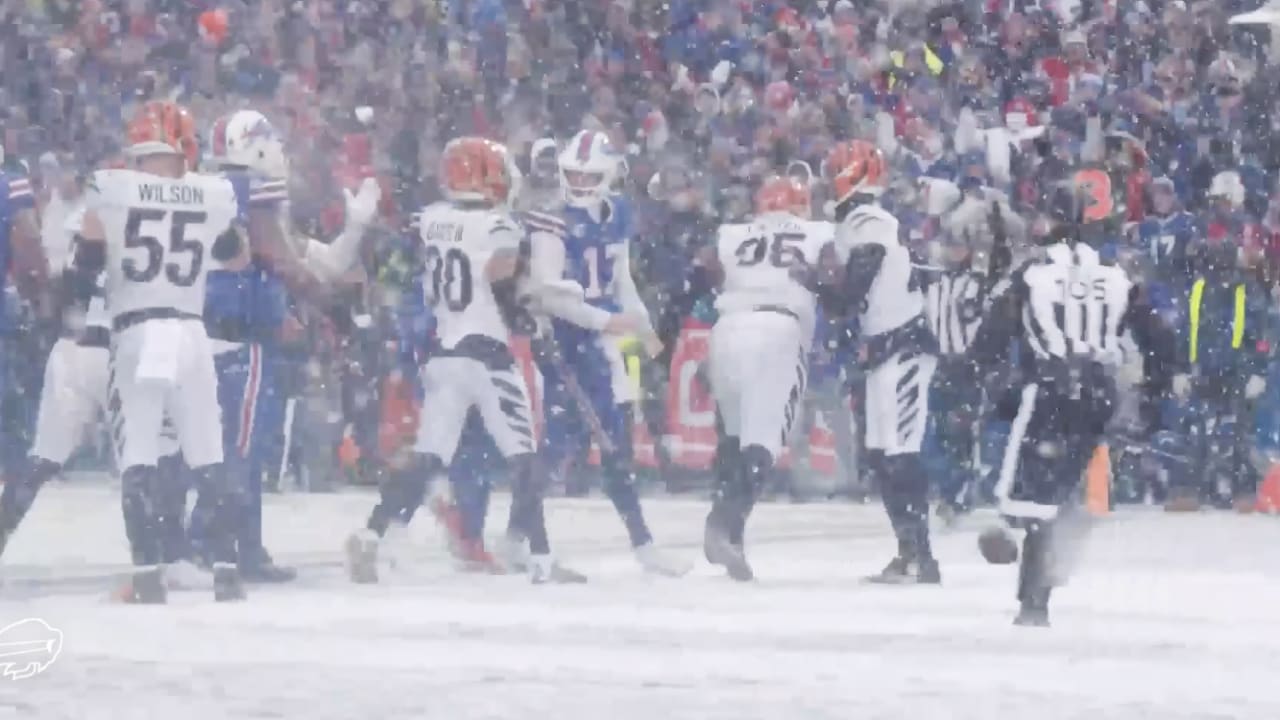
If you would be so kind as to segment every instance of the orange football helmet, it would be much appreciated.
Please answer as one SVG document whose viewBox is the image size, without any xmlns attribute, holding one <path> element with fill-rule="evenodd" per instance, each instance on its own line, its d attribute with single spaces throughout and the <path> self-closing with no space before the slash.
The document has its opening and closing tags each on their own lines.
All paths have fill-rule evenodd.
<svg viewBox="0 0 1280 720">
<path fill-rule="evenodd" d="M 811 214 L 811 198 L 808 186 L 797 178 L 777 176 L 773 176 L 765 179 L 755 195 L 755 210 L 758 215 L 768 212 L 788 212 L 804 218 L 809 218 Z"/>
<path fill-rule="evenodd" d="M 874 144 L 861 140 L 854 140 L 838 144 L 830 150 L 823 164 L 824 175 L 832 185 L 833 197 L 836 203 L 844 202 L 854 195 L 861 193 L 877 195 L 883 191 L 886 180 L 886 164 L 882 153 Z"/>
<path fill-rule="evenodd" d="M 126 152 L 133 157 L 157 154 L 177 154 L 183 156 L 188 170 L 196 170 L 198 149 L 194 119 L 186 108 L 173 102 L 154 100 L 140 106 L 129 123 L 127 131 L 128 141 Z"/>
<path fill-rule="evenodd" d="M 450 141 L 442 152 L 440 177 L 444 193 L 450 200 L 473 201 L 485 201 L 497 204 L 506 203 L 515 192 L 517 177 L 505 146 L 490 140 L 478 137 L 463 137 Z"/>
</svg>

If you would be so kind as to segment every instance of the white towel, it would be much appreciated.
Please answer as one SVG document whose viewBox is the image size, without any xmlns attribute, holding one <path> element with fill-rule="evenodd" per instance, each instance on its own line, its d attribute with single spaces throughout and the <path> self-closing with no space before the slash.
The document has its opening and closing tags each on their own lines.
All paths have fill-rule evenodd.
<svg viewBox="0 0 1280 720">
<path fill-rule="evenodd" d="M 143 324 L 143 340 L 135 377 L 138 382 L 147 382 L 171 385 L 177 381 L 179 358 L 184 336 L 181 321 L 174 319 L 149 320 Z"/>
</svg>

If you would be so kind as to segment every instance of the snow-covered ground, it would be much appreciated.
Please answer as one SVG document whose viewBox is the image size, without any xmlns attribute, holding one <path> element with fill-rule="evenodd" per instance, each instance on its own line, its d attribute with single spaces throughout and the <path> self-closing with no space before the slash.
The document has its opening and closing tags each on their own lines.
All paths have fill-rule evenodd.
<svg viewBox="0 0 1280 720">
<path fill-rule="evenodd" d="M 0 681 L 0 717 L 79 720 L 281 718 L 314 720 L 536 718 L 622 720 L 960 718 L 1280 719 L 1280 518 L 1211 514 L 1175 517 L 1145 510 L 1120 511 L 1095 530 L 1079 576 L 1054 599 L 1054 629 L 1012 627 L 1014 570 L 982 565 L 971 529 L 940 534 L 936 543 L 945 576 L 942 588 L 868 586 L 858 578 L 882 565 L 893 548 L 880 507 L 831 504 L 762 506 L 752 522 L 750 552 L 760 580 L 737 585 L 700 563 L 691 576 L 677 580 L 641 576 L 626 548 L 620 523 L 605 500 L 553 500 L 548 521 L 562 557 L 592 577 L 588 586 L 531 587 L 523 578 L 462 575 L 450 569 L 427 522 L 414 530 L 410 567 L 380 587 L 355 587 L 344 582 L 337 552 L 347 531 L 364 521 L 370 494 L 270 497 L 267 512 L 268 544 L 280 559 L 303 567 L 298 584 L 258 589 L 245 604 L 215 605 L 205 591 L 174 594 L 168 607 L 132 607 L 107 602 L 107 577 L 126 555 L 116 493 L 106 486 L 50 487 L 8 550 L 1 572 L 0 627 L 25 617 L 40 617 L 65 634 L 58 662 L 34 679 Z M 704 503 L 662 498 L 646 503 L 652 526 L 662 543 L 693 558 L 698 552 Z M 505 518 L 505 498 L 497 498 L 494 518 Z"/>
</svg>

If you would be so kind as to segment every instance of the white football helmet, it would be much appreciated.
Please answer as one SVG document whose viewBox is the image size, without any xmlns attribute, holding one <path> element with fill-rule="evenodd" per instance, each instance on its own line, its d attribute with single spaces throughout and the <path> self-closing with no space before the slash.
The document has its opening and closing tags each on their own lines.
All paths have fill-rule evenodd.
<svg viewBox="0 0 1280 720">
<path fill-rule="evenodd" d="M 602 202 L 608 197 L 621 171 L 622 157 L 614 148 L 605 133 L 592 130 L 583 130 L 576 134 L 559 156 L 558 165 L 561 187 L 566 203 L 573 206 L 586 207 Z"/>
<path fill-rule="evenodd" d="M 1238 209 L 1244 205 L 1246 191 L 1238 171 L 1224 171 L 1218 173 L 1213 177 L 1207 194 L 1209 198 L 1222 198 L 1227 200 L 1232 208 Z"/>
<path fill-rule="evenodd" d="M 282 140 L 268 119 L 260 112 L 249 110 L 238 110 L 223 116 L 216 121 L 211 132 L 211 156 L 218 168 L 237 167 L 249 168 L 270 178 L 285 178 L 288 169 Z"/>
</svg>

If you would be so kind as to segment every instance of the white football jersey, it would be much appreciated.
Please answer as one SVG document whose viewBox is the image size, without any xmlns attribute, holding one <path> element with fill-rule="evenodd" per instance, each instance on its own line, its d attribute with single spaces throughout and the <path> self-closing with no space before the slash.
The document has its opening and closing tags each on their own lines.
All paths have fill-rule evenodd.
<svg viewBox="0 0 1280 720">
<path fill-rule="evenodd" d="M 129 312 L 153 309 L 170 309 L 198 317 L 203 313 L 207 273 L 219 264 L 209 255 L 215 240 L 236 223 L 240 209 L 232 184 L 224 178 L 191 173 L 177 179 L 131 170 L 104 170 L 95 172 L 89 183 L 87 208 L 94 211 L 102 224 L 106 242 L 106 305 L 112 319 Z"/>
<path fill-rule="evenodd" d="M 433 310 L 437 325 L 437 335 L 444 349 L 453 349 L 462 338 L 471 335 L 481 335 L 506 343 L 511 336 L 484 271 L 491 258 L 500 250 L 518 250 L 523 233 L 508 211 L 489 208 L 468 208 L 442 201 L 425 208 L 416 219 L 417 234 L 423 243 L 425 264 L 422 280 L 426 301 Z"/>
<path fill-rule="evenodd" d="M 854 248 L 866 244 L 875 244 L 883 247 L 884 255 L 878 272 L 867 295 L 860 317 L 862 332 L 865 336 L 873 336 L 893 330 L 921 316 L 925 307 L 923 293 L 913 269 L 909 252 L 899 240 L 899 224 L 896 218 L 878 205 L 864 204 L 856 207 L 837 226 L 835 233 L 835 246 L 840 262 L 846 264 Z"/>
<path fill-rule="evenodd" d="M 832 240 L 834 229 L 830 223 L 805 220 L 784 212 L 769 212 L 747 223 L 721 225 L 717 238 L 717 254 L 724 273 L 722 289 L 716 301 L 716 309 L 721 314 L 750 311 L 761 306 L 781 307 L 796 313 L 810 333 L 816 316 L 816 299 L 813 293 L 792 276 L 793 267 L 816 266 L 823 247 Z"/>
</svg>

